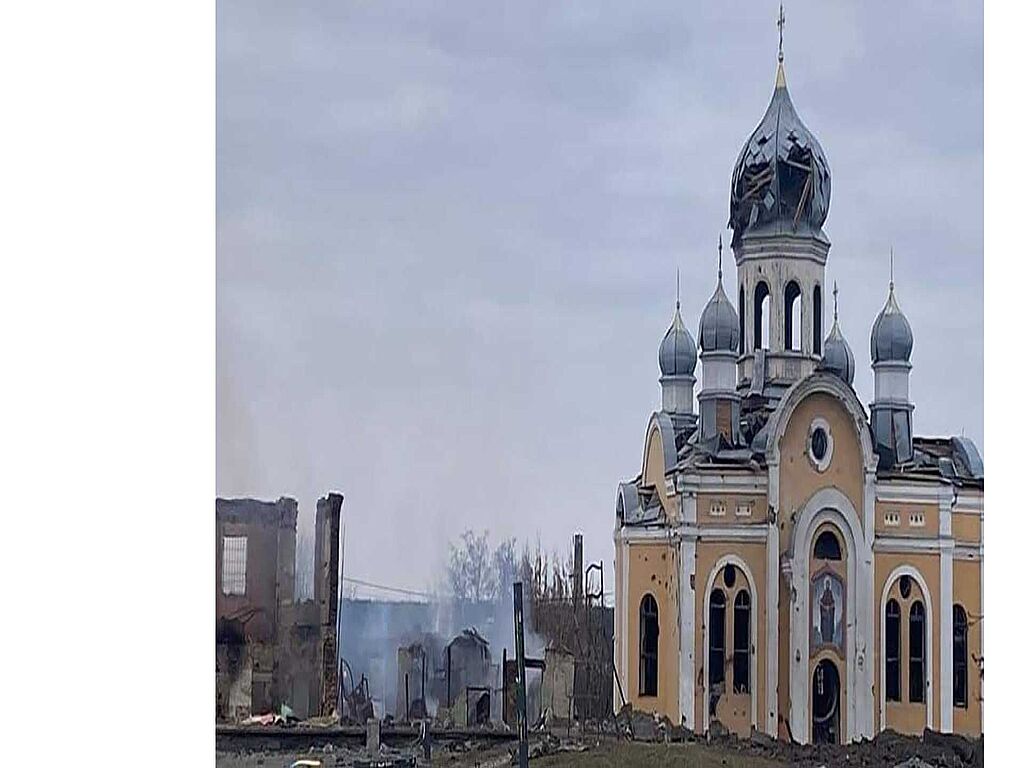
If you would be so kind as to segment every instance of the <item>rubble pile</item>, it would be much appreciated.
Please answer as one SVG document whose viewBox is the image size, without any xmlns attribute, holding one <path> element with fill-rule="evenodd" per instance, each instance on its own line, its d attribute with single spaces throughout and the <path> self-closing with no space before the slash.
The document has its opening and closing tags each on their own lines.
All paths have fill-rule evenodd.
<svg viewBox="0 0 1024 768">
<path fill-rule="evenodd" d="M 921 737 L 906 736 L 890 730 L 884 731 L 874 738 L 845 745 L 800 745 L 776 740 L 765 734 L 755 731 L 749 739 L 741 739 L 731 734 L 725 734 L 711 740 L 718 745 L 747 754 L 782 761 L 796 768 L 820 768 L 824 766 L 841 765 L 848 768 L 888 768 L 895 766 L 902 768 L 981 768 L 983 764 L 983 739 L 974 740 L 955 734 L 944 734 L 926 729 Z"/>
</svg>

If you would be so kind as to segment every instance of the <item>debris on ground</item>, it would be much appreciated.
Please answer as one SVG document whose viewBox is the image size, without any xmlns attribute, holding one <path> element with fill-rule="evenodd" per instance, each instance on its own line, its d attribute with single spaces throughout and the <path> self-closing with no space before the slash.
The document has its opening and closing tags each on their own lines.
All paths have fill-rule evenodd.
<svg viewBox="0 0 1024 768">
<path fill-rule="evenodd" d="M 564 741 L 552 733 L 548 732 L 531 734 L 528 749 L 528 756 L 530 760 L 560 753 L 574 752 L 578 753 L 588 750 L 588 745 L 579 740 Z M 509 755 L 509 763 L 518 765 L 518 743 L 508 747 Z"/>
</svg>

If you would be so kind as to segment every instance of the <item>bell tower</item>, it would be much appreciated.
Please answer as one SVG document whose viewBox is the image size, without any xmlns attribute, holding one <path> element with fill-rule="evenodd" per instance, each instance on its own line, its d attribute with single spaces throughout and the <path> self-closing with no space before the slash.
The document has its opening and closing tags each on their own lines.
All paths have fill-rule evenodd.
<svg viewBox="0 0 1024 768">
<path fill-rule="evenodd" d="M 729 225 L 733 232 L 731 245 L 736 262 L 741 335 L 738 364 L 738 388 L 741 394 L 760 394 L 771 400 L 777 399 L 791 384 L 814 370 L 822 354 L 822 289 L 830 243 L 823 229 L 830 201 L 831 175 L 822 146 L 799 118 L 789 94 L 783 63 L 782 32 L 784 18 L 779 14 L 780 43 L 774 91 L 765 115 L 743 146 L 732 175 Z"/>
</svg>

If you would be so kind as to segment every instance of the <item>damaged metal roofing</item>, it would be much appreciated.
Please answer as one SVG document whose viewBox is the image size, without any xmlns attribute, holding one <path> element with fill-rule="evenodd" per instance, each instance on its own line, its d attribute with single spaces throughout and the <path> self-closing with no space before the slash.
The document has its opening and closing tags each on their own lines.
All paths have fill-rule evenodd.
<svg viewBox="0 0 1024 768">
<path fill-rule="evenodd" d="M 798 116 L 787 89 L 784 71 L 780 61 L 777 74 L 775 90 L 765 115 L 740 152 L 732 177 L 729 225 L 737 238 L 749 231 L 793 232 L 802 229 L 819 233 L 828 213 L 831 189 L 830 169 L 822 147 Z"/>
</svg>

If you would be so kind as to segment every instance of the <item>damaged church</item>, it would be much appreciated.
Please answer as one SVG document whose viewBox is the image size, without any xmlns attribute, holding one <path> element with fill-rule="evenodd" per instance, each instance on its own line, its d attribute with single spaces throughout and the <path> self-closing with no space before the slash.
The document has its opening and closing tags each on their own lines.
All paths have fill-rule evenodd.
<svg viewBox="0 0 1024 768">
<path fill-rule="evenodd" d="M 983 539 L 984 467 L 978 448 L 967 437 L 925 437 L 915 434 L 911 376 L 914 339 L 910 321 L 900 308 L 893 280 L 878 288 L 879 313 L 870 331 L 857 329 L 852 346 L 841 333 L 835 289 L 828 333 L 823 327 L 830 242 L 823 229 L 829 209 L 832 177 L 823 148 L 799 118 L 788 90 L 780 41 L 776 80 L 768 109 L 739 153 L 730 184 L 731 249 L 737 269 L 737 297 L 730 297 L 723 288 L 720 241 L 718 280 L 691 337 L 678 306 L 659 351 L 663 405 L 649 419 L 639 475 L 618 486 L 615 515 L 615 658 L 623 689 L 615 704 L 663 714 L 701 734 L 720 726 L 743 736 L 755 729 L 789 741 L 844 743 L 873 736 L 887 728 L 916 735 L 927 729 L 978 736 L 983 724 Z M 854 389 L 855 347 L 869 352 L 875 387 L 867 407 Z M 700 390 L 694 397 L 698 356 L 702 365 Z"/>
</svg>

